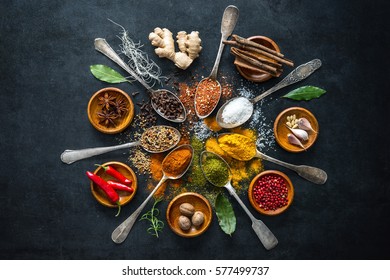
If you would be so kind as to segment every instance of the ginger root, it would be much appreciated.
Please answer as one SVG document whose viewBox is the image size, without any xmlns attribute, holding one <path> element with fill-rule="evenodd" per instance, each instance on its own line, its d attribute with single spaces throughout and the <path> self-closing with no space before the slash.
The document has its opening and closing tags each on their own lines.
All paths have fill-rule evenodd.
<svg viewBox="0 0 390 280">
<path fill-rule="evenodd" d="M 201 40 L 199 37 L 199 31 L 192 31 L 189 35 L 184 31 L 179 31 L 176 37 L 177 41 L 180 52 L 175 52 L 175 48 L 173 36 L 172 32 L 168 29 L 164 28 L 162 29 L 158 27 L 154 29 L 154 32 L 149 33 L 149 39 L 152 45 L 156 47 L 155 52 L 160 58 L 164 57 L 169 59 L 174 62 L 177 67 L 184 70 L 190 66 L 194 59 L 198 57 L 200 52 L 202 49 L 201 44 Z"/>
</svg>

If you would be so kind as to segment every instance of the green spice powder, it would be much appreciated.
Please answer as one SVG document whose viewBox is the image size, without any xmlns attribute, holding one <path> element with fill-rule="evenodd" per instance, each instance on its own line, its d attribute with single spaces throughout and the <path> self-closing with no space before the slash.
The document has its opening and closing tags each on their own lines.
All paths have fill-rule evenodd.
<svg viewBox="0 0 390 280">
<path fill-rule="evenodd" d="M 228 167 L 225 162 L 215 156 L 211 156 L 209 155 L 204 158 L 204 159 L 202 163 L 203 171 L 207 179 L 213 184 L 217 186 L 222 187 L 228 182 L 229 178 L 229 171 Z"/>
</svg>

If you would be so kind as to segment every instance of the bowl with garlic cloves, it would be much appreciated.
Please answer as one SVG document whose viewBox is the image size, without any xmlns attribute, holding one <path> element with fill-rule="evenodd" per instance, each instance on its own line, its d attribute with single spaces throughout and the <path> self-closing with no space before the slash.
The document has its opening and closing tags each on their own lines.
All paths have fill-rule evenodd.
<svg viewBox="0 0 390 280">
<path fill-rule="evenodd" d="M 296 153 L 306 151 L 314 144 L 318 136 L 319 130 L 318 122 L 314 115 L 307 109 L 300 107 L 290 107 L 281 112 L 277 117 L 274 123 L 274 127 L 273 128 L 276 141 L 281 147 L 287 151 Z"/>
</svg>

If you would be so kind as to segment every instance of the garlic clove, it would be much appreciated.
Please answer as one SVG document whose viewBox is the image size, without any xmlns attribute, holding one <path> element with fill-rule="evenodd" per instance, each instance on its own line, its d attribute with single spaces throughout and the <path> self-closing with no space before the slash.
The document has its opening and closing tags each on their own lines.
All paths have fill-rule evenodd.
<svg viewBox="0 0 390 280">
<path fill-rule="evenodd" d="M 308 134 L 305 130 L 297 128 L 291 128 L 286 125 L 287 128 L 298 138 L 299 138 L 299 140 L 303 141 L 307 141 L 309 137 L 308 138 Z"/>
<path fill-rule="evenodd" d="M 306 149 L 299 139 L 293 134 L 289 133 L 288 132 L 287 136 L 289 143 L 295 145 L 299 146 L 305 150 L 306 152 Z"/>
<path fill-rule="evenodd" d="M 308 131 L 313 131 L 311 132 L 317 133 L 312 127 L 310 123 L 307 119 L 302 117 L 303 118 L 298 119 L 298 128 Z"/>
</svg>

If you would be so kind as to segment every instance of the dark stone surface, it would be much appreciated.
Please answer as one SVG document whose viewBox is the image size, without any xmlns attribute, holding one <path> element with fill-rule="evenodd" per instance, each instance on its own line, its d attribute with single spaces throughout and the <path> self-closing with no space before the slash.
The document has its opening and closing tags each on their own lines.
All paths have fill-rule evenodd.
<svg viewBox="0 0 390 280">
<path fill-rule="evenodd" d="M 0 105 L 2 129 L 0 135 L 0 259 L 381 259 L 389 257 L 389 151 L 388 146 L 389 74 L 389 23 L 384 1 L 198 1 L 0 1 Z M 117 45 L 119 29 L 106 19 L 114 20 L 128 29 L 133 38 L 145 44 L 144 50 L 161 65 L 164 75 L 177 70 L 169 61 L 159 60 L 147 40 L 147 35 L 155 26 L 168 27 L 174 33 L 180 30 L 200 30 L 204 50 L 186 74 L 190 80 L 192 70 L 208 76 L 214 61 L 220 37 L 220 22 L 223 10 L 230 3 L 240 8 L 240 17 L 234 33 L 242 36 L 265 35 L 275 40 L 286 55 L 298 65 L 318 57 L 324 63 L 321 69 L 300 85 L 314 85 L 327 89 L 326 95 L 310 102 L 296 102 L 278 98 L 290 90 L 283 89 L 265 101 L 265 115 L 272 121 L 280 111 L 288 107 L 298 105 L 311 110 L 319 120 L 321 131 L 318 141 L 308 153 L 290 154 L 276 146 L 270 155 L 287 161 L 321 167 L 328 172 L 328 182 L 323 186 L 314 185 L 299 178 L 294 172 L 266 163 L 266 168 L 283 170 L 293 181 L 296 188 L 294 203 L 287 212 L 277 217 L 256 216 L 262 219 L 279 239 L 279 245 L 270 252 L 265 251 L 251 229 L 249 220 L 237 204 L 233 202 L 238 221 L 236 233 L 230 238 L 221 231 L 215 219 L 210 228 L 202 237 L 188 240 L 179 237 L 166 228 L 159 240 L 145 234 L 145 224 L 137 224 L 124 244 L 119 246 L 110 241 L 111 231 L 144 200 L 147 194 L 141 177 L 140 190 L 131 206 L 125 207 L 120 218 L 114 220 L 112 209 L 103 208 L 92 198 L 84 172 L 93 168 L 94 163 L 109 160 L 126 161 L 127 155 L 119 152 L 85 160 L 69 166 L 62 163 L 59 157 L 63 149 L 113 145 L 118 143 L 115 136 L 98 133 L 88 122 L 86 108 L 90 95 L 107 84 L 94 80 L 89 71 L 89 65 L 99 63 L 116 66 L 94 50 L 93 39 L 101 36 Z M 225 48 L 219 72 L 236 79 L 235 89 L 241 85 L 241 79 L 232 64 L 233 59 Z M 243 83 L 253 90 L 261 91 L 275 85 L 276 79 L 263 84 Z M 142 89 L 139 84 L 130 85 L 120 84 L 119 88 L 129 92 Z M 160 206 L 165 210 L 167 201 Z M 142 99 L 142 93 L 135 100 Z M 241 197 L 248 204 L 247 197 Z"/>
</svg>

